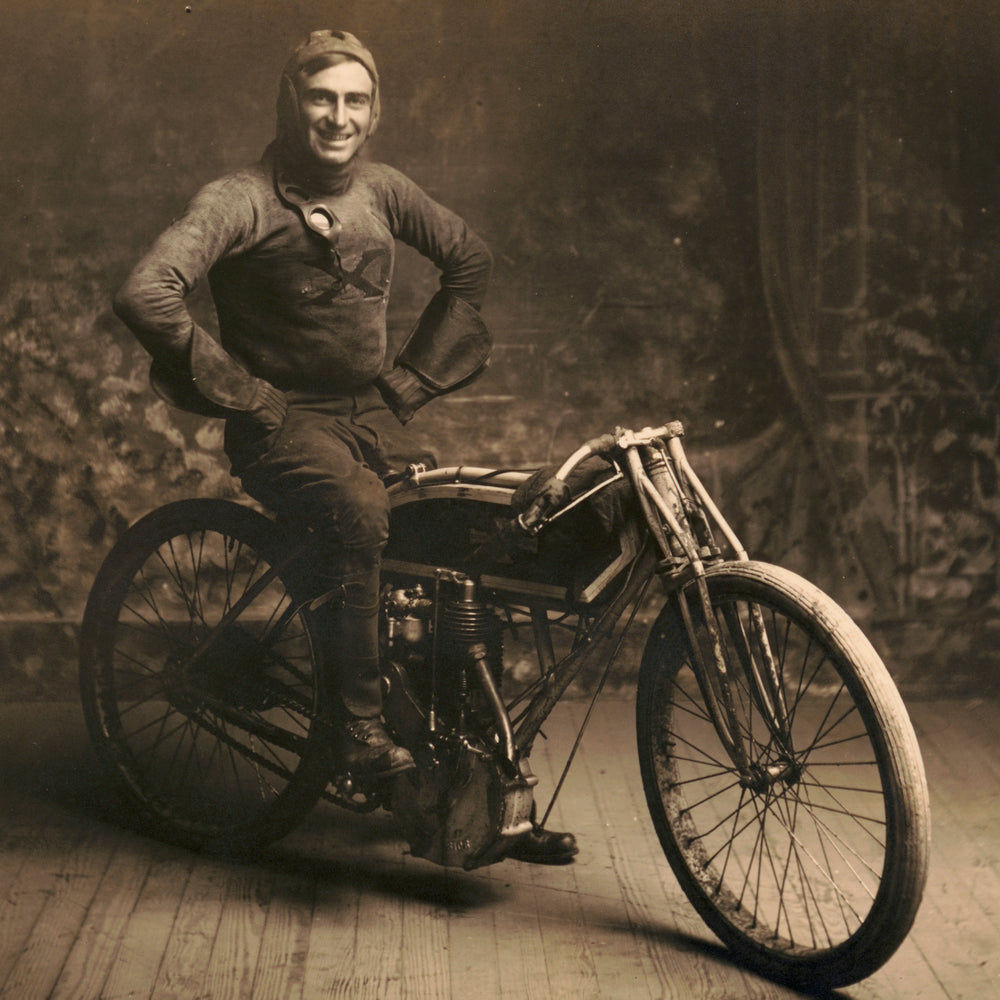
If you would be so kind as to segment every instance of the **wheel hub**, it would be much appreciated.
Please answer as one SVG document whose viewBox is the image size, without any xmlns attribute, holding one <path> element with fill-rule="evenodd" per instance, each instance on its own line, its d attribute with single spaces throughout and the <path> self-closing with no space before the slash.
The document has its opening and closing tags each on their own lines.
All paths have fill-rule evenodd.
<svg viewBox="0 0 1000 1000">
<path fill-rule="evenodd" d="M 757 793 L 764 793 L 780 783 L 789 786 L 796 784 L 800 781 L 803 773 L 801 765 L 796 761 L 788 759 L 783 759 L 767 764 L 751 764 L 749 772 L 740 777 L 740 786 Z"/>
<path fill-rule="evenodd" d="M 235 625 L 226 628 L 200 656 L 193 647 L 177 651 L 167 662 L 164 672 L 168 698 L 181 711 L 190 711 L 200 706 L 206 698 L 219 700 L 236 707 L 259 711 L 273 706 L 275 699 L 265 672 L 268 661 L 267 651 L 255 637 L 239 626 Z"/>
</svg>

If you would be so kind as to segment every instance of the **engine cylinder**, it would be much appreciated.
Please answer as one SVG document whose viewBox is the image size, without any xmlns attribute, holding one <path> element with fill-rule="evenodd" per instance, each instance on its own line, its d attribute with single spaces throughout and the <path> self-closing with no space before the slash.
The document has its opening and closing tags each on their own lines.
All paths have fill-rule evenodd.
<svg viewBox="0 0 1000 1000">
<path fill-rule="evenodd" d="M 501 686 L 503 661 L 501 624 L 492 608 L 477 599 L 474 582 L 466 581 L 458 598 L 448 602 L 442 609 L 440 622 L 439 647 L 440 654 L 439 667 L 443 676 L 451 675 L 455 683 L 447 683 L 441 704 L 457 697 L 460 701 L 451 707 L 457 717 L 459 704 L 464 704 L 475 713 L 487 706 L 479 689 L 479 682 L 474 680 L 474 667 L 473 650 L 478 646 L 487 649 L 487 664 L 497 687 Z"/>
<path fill-rule="evenodd" d="M 449 602 L 443 610 L 441 625 L 442 638 L 453 648 L 457 646 L 466 647 L 478 642 L 488 643 L 492 635 L 494 618 L 492 610 L 479 601 L 463 601 Z"/>
</svg>

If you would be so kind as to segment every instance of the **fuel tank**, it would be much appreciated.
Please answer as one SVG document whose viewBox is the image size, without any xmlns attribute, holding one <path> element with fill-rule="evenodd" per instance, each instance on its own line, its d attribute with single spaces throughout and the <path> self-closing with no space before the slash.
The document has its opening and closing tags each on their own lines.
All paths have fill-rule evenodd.
<svg viewBox="0 0 1000 1000">
<path fill-rule="evenodd" d="M 484 588 L 507 599 L 557 608 L 600 604 L 638 552 L 639 534 L 633 518 L 628 518 L 617 530 L 609 531 L 587 501 L 572 505 L 536 536 L 527 535 L 515 526 L 512 504 L 515 493 L 533 473 L 463 466 L 420 472 L 390 488 L 390 536 L 383 563 L 385 573 L 394 577 L 425 581 L 435 579 L 439 568 L 461 572 L 479 581 Z"/>
</svg>

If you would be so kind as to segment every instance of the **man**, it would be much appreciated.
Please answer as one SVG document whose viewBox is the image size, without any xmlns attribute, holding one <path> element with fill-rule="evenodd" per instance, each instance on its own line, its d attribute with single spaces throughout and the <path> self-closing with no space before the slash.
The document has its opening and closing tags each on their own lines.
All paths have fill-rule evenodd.
<svg viewBox="0 0 1000 1000">
<path fill-rule="evenodd" d="M 377 628 L 380 560 L 388 532 L 388 498 L 377 472 L 383 466 L 371 416 L 387 404 L 404 424 L 423 403 L 476 377 L 487 362 L 491 340 L 479 314 L 491 271 L 490 251 L 459 217 L 439 205 L 400 172 L 357 155 L 379 124 L 379 79 L 372 53 L 347 32 L 316 31 L 294 50 L 281 78 L 277 107 L 277 134 L 259 164 L 227 175 L 199 191 L 182 217 L 160 236 L 115 297 L 116 312 L 153 357 L 152 383 L 170 402 L 195 412 L 226 418 L 225 449 L 246 492 L 282 515 L 314 529 L 321 544 L 316 592 L 338 595 L 326 605 L 329 661 L 336 665 L 337 711 L 344 768 L 359 776 L 381 779 L 415 767 L 410 753 L 393 742 L 383 725 Z M 386 307 L 397 239 L 417 249 L 441 270 L 440 286 L 390 370 L 382 375 L 386 346 Z M 207 276 L 219 319 L 220 345 L 194 323 L 184 298 Z M 536 830 L 519 847 L 538 861 L 566 860 L 577 852 L 572 836 Z"/>
</svg>

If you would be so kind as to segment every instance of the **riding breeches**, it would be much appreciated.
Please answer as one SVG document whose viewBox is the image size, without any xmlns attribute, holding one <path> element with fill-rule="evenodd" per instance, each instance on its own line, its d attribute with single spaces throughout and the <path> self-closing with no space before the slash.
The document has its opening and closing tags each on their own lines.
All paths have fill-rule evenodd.
<svg viewBox="0 0 1000 1000">
<path fill-rule="evenodd" d="M 226 450 L 245 491 L 295 527 L 315 533 L 310 579 L 316 596 L 329 593 L 330 599 L 316 611 L 324 637 L 327 678 L 340 694 L 338 709 L 352 717 L 373 718 L 381 713 L 378 630 L 379 562 L 388 537 L 389 504 L 387 493 L 375 469 L 383 464 L 377 433 L 363 423 L 363 410 L 353 397 L 319 398 L 289 394 L 289 408 L 281 429 L 268 433 L 239 419 L 226 422 Z"/>
</svg>

